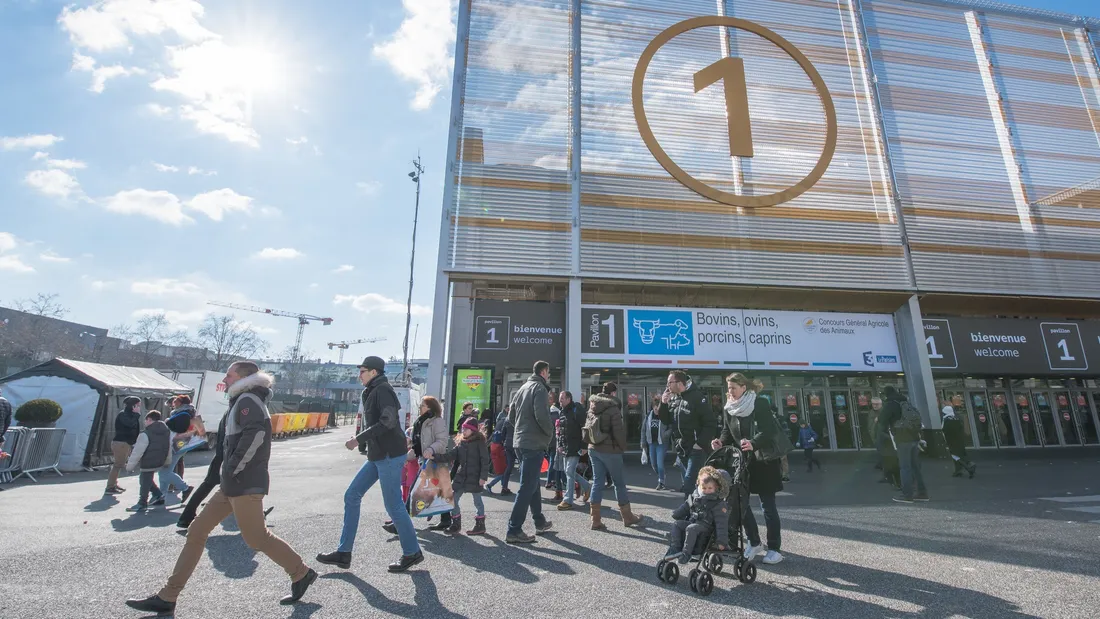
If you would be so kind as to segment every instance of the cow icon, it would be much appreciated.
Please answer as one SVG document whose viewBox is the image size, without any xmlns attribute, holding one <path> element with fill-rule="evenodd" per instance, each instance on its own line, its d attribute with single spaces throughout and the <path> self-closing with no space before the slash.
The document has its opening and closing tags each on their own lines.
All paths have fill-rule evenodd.
<svg viewBox="0 0 1100 619">
<path fill-rule="evenodd" d="M 660 338 L 668 350 L 678 350 L 692 345 L 692 340 L 687 334 L 689 324 L 680 318 L 672 322 L 663 322 L 659 319 L 644 320 L 636 318 L 633 321 L 633 326 L 637 330 L 642 343 L 646 345 L 652 345 L 660 333 Z"/>
</svg>

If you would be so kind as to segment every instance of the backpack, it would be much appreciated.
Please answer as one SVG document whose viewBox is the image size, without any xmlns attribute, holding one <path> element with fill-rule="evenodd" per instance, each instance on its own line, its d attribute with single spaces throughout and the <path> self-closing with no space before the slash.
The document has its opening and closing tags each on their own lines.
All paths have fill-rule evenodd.
<svg viewBox="0 0 1100 619">
<path fill-rule="evenodd" d="M 604 432 L 601 427 L 601 420 L 600 415 L 588 411 L 585 423 L 582 429 L 582 440 L 591 445 L 598 445 L 608 440 L 609 436 L 608 433 Z"/>
<path fill-rule="evenodd" d="M 920 440 L 922 427 L 922 420 L 920 412 L 907 400 L 899 401 L 902 413 L 901 419 L 896 422 L 893 427 L 894 439 L 899 442 L 914 442 Z"/>
</svg>

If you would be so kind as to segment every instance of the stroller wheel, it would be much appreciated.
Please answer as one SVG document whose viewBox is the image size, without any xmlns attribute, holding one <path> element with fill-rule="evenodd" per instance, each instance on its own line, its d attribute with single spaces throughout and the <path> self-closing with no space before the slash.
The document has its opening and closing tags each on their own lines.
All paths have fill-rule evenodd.
<svg viewBox="0 0 1100 619">
<path fill-rule="evenodd" d="M 692 569 L 689 575 L 689 581 L 690 587 L 693 592 L 699 592 L 699 577 L 701 573 L 698 569 Z"/>
<path fill-rule="evenodd" d="M 714 584 L 713 576 L 708 573 L 704 572 L 699 574 L 697 581 L 697 585 L 698 593 L 704 596 L 708 596 L 713 592 Z"/>
<path fill-rule="evenodd" d="M 662 580 L 668 584 L 673 585 L 677 582 L 680 574 L 678 565 L 674 562 L 670 561 L 666 561 L 663 570 L 662 576 L 663 576 Z"/>
<path fill-rule="evenodd" d="M 722 556 L 716 553 L 711 553 L 706 558 L 704 565 L 708 571 L 716 574 L 720 574 L 724 567 L 724 562 Z"/>
<path fill-rule="evenodd" d="M 667 562 L 668 561 L 662 560 L 657 563 L 657 576 L 660 581 L 665 582 L 664 570 Z"/>
<path fill-rule="evenodd" d="M 754 563 L 748 562 L 742 567 L 738 576 L 741 581 L 746 584 L 751 584 L 756 580 L 757 574 L 757 569 Z"/>
</svg>

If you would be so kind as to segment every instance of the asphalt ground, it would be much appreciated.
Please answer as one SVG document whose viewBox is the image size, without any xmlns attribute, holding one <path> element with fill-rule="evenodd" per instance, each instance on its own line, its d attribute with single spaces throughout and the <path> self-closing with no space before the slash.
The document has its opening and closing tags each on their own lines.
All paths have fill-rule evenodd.
<svg viewBox="0 0 1100 619">
<path fill-rule="evenodd" d="M 246 547 L 231 518 L 210 536 L 208 551 L 177 606 L 176 616 L 190 618 L 351 617 L 647 617 L 670 616 L 779 617 L 1005 617 L 1082 618 L 1100 613 L 1100 450 L 1044 453 L 1022 458 L 1002 458 L 983 452 L 974 456 L 980 467 L 975 480 L 951 478 L 948 461 L 924 462 L 933 501 L 914 505 L 896 504 L 867 459 L 821 456 L 825 470 L 804 474 L 799 453 L 791 454 L 792 479 L 779 499 L 785 561 L 775 566 L 760 565 L 758 580 L 749 586 L 721 574 L 710 598 L 693 594 L 684 576 L 674 587 L 657 581 L 655 564 L 664 551 L 670 511 L 678 504 L 677 494 L 652 490 L 657 478 L 633 458 L 627 474 L 634 510 L 648 517 L 641 526 L 627 530 L 605 506 L 606 533 L 589 531 L 586 512 L 557 512 L 549 501 L 543 504 L 556 530 L 529 547 L 503 544 L 510 502 L 486 496 L 489 536 L 475 538 L 423 531 L 419 535 L 427 560 L 406 574 L 389 574 L 384 567 L 401 553 L 396 539 L 378 527 L 385 515 L 377 488 L 366 495 L 352 570 L 317 565 L 314 555 L 335 549 L 341 527 L 343 490 L 364 457 L 342 448 L 343 431 L 276 442 L 272 460 L 271 529 L 297 549 L 322 576 L 295 607 L 279 607 L 277 599 L 289 591 L 289 581 L 277 565 Z M 127 597 L 153 595 L 162 584 L 185 540 L 174 532 L 178 508 L 133 515 L 123 510 L 135 501 L 136 477 L 123 478 L 129 492 L 117 498 L 101 496 L 106 472 L 41 476 L 38 485 L 20 479 L 0 495 L 0 618 L 140 617 L 122 604 Z M 200 481 L 210 454 L 189 455 L 187 478 Z"/>
</svg>

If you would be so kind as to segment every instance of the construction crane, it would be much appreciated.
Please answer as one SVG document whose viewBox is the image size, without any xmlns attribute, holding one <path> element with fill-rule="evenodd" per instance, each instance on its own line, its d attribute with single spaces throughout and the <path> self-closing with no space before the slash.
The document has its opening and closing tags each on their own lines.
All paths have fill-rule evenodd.
<svg viewBox="0 0 1100 619">
<path fill-rule="evenodd" d="M 347 349 L 352 345 L 385 341 L 386 337 L 378 337 L 374 338 L 369 338 L 350 341 L 332 342 L 328 343 L 327 345 L 330 350 L 337 348 L 339 349 L 339 364 L 343 364 L 344 354 Z"/>
<path fill-rule="evenodd" d="M 298 320 L 298 327 L 296 339 L 292 355 L 293 356 L 292 363 L 300 363 L 301 348 L 305 326 L 312 322 L 321 322 L 323 326 L 328 326 L 333 322 L 333 318 L 325 318 L 308 314 L 289 312 L 266 308 L 229 303 L 217 302 L 208 302 L 208 304 L 216 306 L 277 316 L 294 318 Z"/>
</svg>

